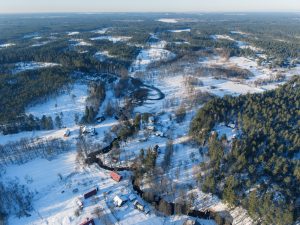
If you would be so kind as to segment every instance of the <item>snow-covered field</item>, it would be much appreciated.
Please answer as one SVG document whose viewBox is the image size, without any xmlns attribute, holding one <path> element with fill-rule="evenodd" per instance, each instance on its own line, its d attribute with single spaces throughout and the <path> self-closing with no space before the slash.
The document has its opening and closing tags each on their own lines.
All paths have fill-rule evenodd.
<svg viewBox="0 0 300 225">
<path fill-rule="evenodd" d="M 16 45 L 13 43 L 2 43 L 4 44 L 0 44 L 0 50 L 2 48 L 6 48 L 11 47 Z"/>
<path fill-rule="evenodd" d="M 89 39 L 94 41 L 97 40 L 108 40 L 114 43 L 119 42 L 124 42 L 128 41 L 133 37 L 123 36 L 101 36 L 97 37 L 94 37 Z"/>
<path fill-rule="evenodd" d="M 44 42 L 35 43 L 37 44 L 32 44 L 31 47 L 38 47 L 43 46 L 51 42 L 49 41 L 42 41 Z"/>
<path fill-rule="evenodd" d="M 160 18 L 162 19 L 158 19 L 157 21 L 165 23 L 178 23 L 178 20 L 173 18 Z"/>
<path fill-rule="evenodd" d="M 76 31 L 72 31 L 74 32 L 68 32 L 67 34 L 68 36 L 72 36 L 80 34 L 80 32 Z"/>
<path fill-rule="evenodd" d="M 166 61 L 171 59 L 175 57 L 175 54 L 165 49 L 167 42 L 165 41 L 156 41 L 158 42 L 153 42 L 149 43 L 149 48 L 145 48 L 141 50 L 136 59 L 133 63 L 129 71 L 132 72 L 132 75 L 137 72 L 143 72 L 146 70 L 147 66 L 154 62 L 161 61 Z M 152 35 L 153 38 L 156 38 L 156 35 Z"/>
<path fill-rule="evenodd" d="M 169 32 L 176 33 L 187 32 L 191 32 L 191 29 L 189 28 L 187 28 L 185 29 L 171 30 L 169 30 Z"/>
<path fill-rule="evenodd" d="M 51 67 L 60 66 L 60 64 L 47 62 L 18 62 L 20 63 L 16 63 L 16 68 L 14 70 L 15 73 L 24 72 L 22 71 L 30 70 L 34 70 L 38 69 Z"/>
<path fill-rule="evenodd" d="M 110 29 L 108 28 L 104 28 L 100 29 L 92 31 L 93 33 L 100 34 L 104 34 Z"/>
<path fill-rule="evenodd" d="M 31 114 L 35 116 L 40 118 L 44 115 L 53 117 L 54 119 L 56 115 L 62 115 L 62 122 L 63 126 L 70 127 L 75 125 L 74 118 L 77 113 L 80 119 L 84 113 L 85 107 L 85 102 L 87 95 L 87 86 L 83 84 L 75 84 L 69 91 L 49 100 L 26 109 L 26 114 Z"/>
<path fill-rule="evenodd" d="M 95 57 L 100 61 L 102 62 L 106 60 L 108 58 L 113 58 L 114 56 L 109 54 L 109 52 L 107 51 L 100 51 L 95 53 Z"/>
<path fill-rule="evenodd" d="M 71 42 L 73 46 L 91 46 L 92 44 L 83 40 L 84 39 L 71 39 L 70 42 Z"/>
</svg>

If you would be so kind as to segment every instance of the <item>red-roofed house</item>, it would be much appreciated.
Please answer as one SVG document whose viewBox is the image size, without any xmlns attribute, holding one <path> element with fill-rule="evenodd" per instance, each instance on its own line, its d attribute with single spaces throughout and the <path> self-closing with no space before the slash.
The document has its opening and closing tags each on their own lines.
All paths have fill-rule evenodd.
<svg viewBox="0 0 300 225">
<path fill-rule="evenodd" d="M 112 171 L 111 173 L 110 171 L 110 174 L 111 178 L 117 182 L 121 182 L 120 181 L 122 178 L 122 176 L 117 173 Z"/>
</svg>

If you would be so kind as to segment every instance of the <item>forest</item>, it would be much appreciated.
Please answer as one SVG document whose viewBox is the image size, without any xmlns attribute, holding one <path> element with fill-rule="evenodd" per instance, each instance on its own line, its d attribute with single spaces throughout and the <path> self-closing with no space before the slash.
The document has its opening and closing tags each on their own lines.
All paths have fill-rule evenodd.
<svg viewBox="0 0 300 225">
<path fill-rule="evenodd" d="M 237 97 L 227 96 L 223 98 L 215 98 L 198 111 L 190 126 L 190 132 L 199 144 L 208 146 L 208 153 L 210 161 L 201 165 L 203 173 L 199 174 L 199 183 L 204 191 L 216 193 L 231 205 L 243 205 L 254 219 L 260 219 L 263 224 L 290 224 L 300 215 L 299 208 L 295 207 L 299 197 L 300 173 L 299 155 L 300 147 L 300 116 L 299 112 L 300 102 L 300 77 L 294 77 L 291 81 L 276 90 L 268 91 L 262 94 L 244 95 Z M 232 123 L 236 124 L 241 133 L 232 143 L 231 148 L 227 145 L 226 137 L 218 137 L 217 133 L 212 132 L 216 124 L 223 122 L 227 124 Z"/>
</svg>

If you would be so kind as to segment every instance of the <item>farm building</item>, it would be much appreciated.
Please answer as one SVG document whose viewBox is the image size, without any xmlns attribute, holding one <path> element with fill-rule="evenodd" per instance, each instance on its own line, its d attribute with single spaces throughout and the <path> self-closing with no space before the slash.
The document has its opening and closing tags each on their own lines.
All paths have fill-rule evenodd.
<svg viewBox="0 0 300 225">
<path fill-rule="evenodd" d="M 110 171 L 110 174 L 111 178 L 117 182 L 121 182 L 120 181 L 122 178 L 122 176 L 117 173 L 112 171 L 111 173 Z"/>
<path fill-rule="evenodd" d="M 92 196 L 97 194 L 98 188 L 96 188 L 84 194 L 84 198 L 86 199 Z"/>
</svg>

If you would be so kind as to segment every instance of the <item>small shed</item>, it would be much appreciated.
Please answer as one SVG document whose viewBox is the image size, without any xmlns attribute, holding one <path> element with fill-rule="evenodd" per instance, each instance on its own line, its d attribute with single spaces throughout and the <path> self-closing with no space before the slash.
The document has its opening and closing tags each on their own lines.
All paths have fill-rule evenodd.
<svg viewBox="0 0 300 225">
<path fill-rule="evenodd" d="M 132 194 L 129 195 L 129 199 L 132 203 L 132 201 L 136 200 L 137 196 L 136 198 L 136 195 Z"/>
<path fill-rule="evenodd" d="M 144 210 L 145 214 L 149 214 L 150 213 L 150 209 L 148 207 L 144 207 Z"/>
<path fill-rule="evenodd" d="M 86 221 L 81 223 L 80 225 L 95 225 L 95 223 L 93 219 L 91 219 L 87 218 Z"/>
<path fill-rule="evenodd" d="M 144 206 L 136 200 L 135 201 L 133 204 L 135 208 L 141 211 L 144 211 Z"/>
<path fill-rule="evenodd" d="M 164 136 L 163 132 L 159 131 L 158 130 L 155 134 L 156 136 L 163 137 Z"/>
<path fill-rule="evenodd" d="M 122 176 L 117 173 L 113 171 L 111 171 L 110 174 L 111 178 L 117 182 L 120 182 L 122 178 Z"/>
</svg>

